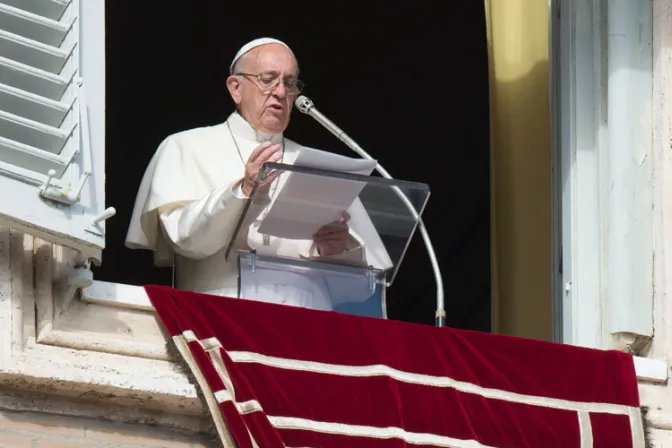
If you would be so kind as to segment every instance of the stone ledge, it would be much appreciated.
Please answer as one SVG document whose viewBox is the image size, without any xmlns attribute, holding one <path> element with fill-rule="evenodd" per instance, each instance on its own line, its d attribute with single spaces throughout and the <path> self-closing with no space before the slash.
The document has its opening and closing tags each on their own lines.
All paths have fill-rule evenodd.
<svg viewBox="0 0 672 448">
<path fill-rule="evenodd" d="M 198 396 L 196 387 L 190 383 L 189 378 L 182 370 L 180 365 L 165 361 L 160 361 L 109 354 L 74 350 L 70 349 L 35 345 L 26 349 L 24 353 L 14 358 L 0 370 L 0 384 L 7 388 L 29 390 L 76 398 L 92 398 L 97 397 L 109 403 L 176 413 L 186 415 L 205 416 L 205 410 Z"/>
<path fill-rule="evenodd" d="M 69 397 L 60 397 L 48 394 L 20 391 L 4 390 L 0 395 L 0 411 L 29 412 L 60 416 L 77 417 L 119 423 L 133 423 L 155 427 L 165 428 L 189 434 L 197 434 L 216 435 L 212 428 L 212 423 L 209 416 L 195 416 L 170 414 L 165 412 L 146 409 L 132 408 L 94 400 L 76 399 Z"/>
<path fill-rule="evenodd" d="M 81 291 L 81 296 L 71 297 L 71 289 L 62 286 L 70 271 L 70 256 L 62 249 L 37 241 L 33 242 L 16 235 L 0 235 L 0 277 L 5 276 L 11 282 L 0 282 L 0 322 L 12 323 L 0 329 L 0 383 L 8 392 L 0 396 L 0 407 L 28 410 L 40 410 L 38 403 L 53 403 L 40 409 L 49 412 L 77 415 L 92 412 L 104 419 L 107 411 L 114 409 L 114 418 L 120 422 L 145 421 L 164 426 L 200 431 L 209 424 L 210 418 L 179 356 L 171 357 L 172 340 L 164 334 L 143 287 L 96 281 Z M 661 361 L 635 357 L 635 365 L 639 380 L 654 386 L 667 381 L 667 364 Z M 22 402 L 18 397 L 26 393 L 42 398 Z M 35 264 L 25 259 L 35 255 Z M 12 250 L 6 251 L 10 242 Z"/>
<path fill-rule="evenodd" d="M 664 383 L 667 381 L 668 371 L 667 363 L 662 360 L 634 356 L 633 358 L 637 377 L 638 380 L 643 382 Z"/>
<path fill-rule="evenodd" d="M 211 426 L 211 419 L 200 398 L 196 387 L 190 383 L 188 376 L 180 371 L 181 366 L 169 362 L 140 359 L 132 359 L 122 356 L 44 346 L 34 346 L 32 350 L 28 348 L 24 353 L 8 362 L 0 370 L 0 408 L 18 411 L 33 411 L 111 420 L 122 423 L 136 422 L 161 426 L 193 432 L 202 432 Z"/>
<path fill-rule="evenodd" d="M 82 293 L 82 301 L 89 303 L 104 304 L 110 306 L 122 308 L 129 308 L 147 311 L 153 310 L 152 305 L 143 288 L 139 286 L 128 285 L 99 281 L 94 281 L 90 287 L 84 289 Z M 667 381 L 667 364 L 661 360 L 639 357 L 633 357 L 638 381 L 658 383 L 663 383 Z"/>
</svg>

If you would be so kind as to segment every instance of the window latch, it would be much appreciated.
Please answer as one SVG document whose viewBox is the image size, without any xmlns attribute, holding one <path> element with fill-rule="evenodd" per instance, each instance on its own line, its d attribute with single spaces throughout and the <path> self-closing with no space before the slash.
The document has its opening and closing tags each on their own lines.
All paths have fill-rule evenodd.
<svg viewBox="0 0 672 448">
<path fill-rule="evenodd" d="M 40 187 L 39 192 L 42 197 L 58 202 L 69 205 L 73 205 L 79 201 L 81 193 L 86 182 L 91 173 L 89 171 L 85 171 L 80 177 L 75 187 L 73 188 L 69 186 L 59 186 L 51 182 L 56 173 L 52 168 L 48 173 L 46 182 Z"/>
<path fill-rule="evenodd" d="M 112 217 L 116 214 L 116 209 L 113 207 L 109 207 L 100 214 L 93 219 L 92 222 L 85 230 L 90 233 L 94 234 L 98 236 L 104 236 L 104 230 L 101 224 L 106 220 Z"/>
</svg>

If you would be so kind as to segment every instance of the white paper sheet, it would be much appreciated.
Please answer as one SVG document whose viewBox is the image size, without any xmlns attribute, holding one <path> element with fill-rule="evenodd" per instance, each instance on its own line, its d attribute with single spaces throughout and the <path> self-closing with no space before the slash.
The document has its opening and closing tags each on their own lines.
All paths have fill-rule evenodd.
<svg viewBox="0 0 672 448">
<path fill-rule="evenodd" d="M 281 238 L 309 240 L 323 226 L 338 220 L 357 198 L 366 183 L 357 181 L 297 173 L 288 173 L 281 176 L 281 183 L 262 219 L 257 232 Z M 303 148 L 294 162 L 295 166 L 336 171 L 369 176 L 378 162 L 352 158 L 309 148 Z"/>
<path fill-rule="evenodd" d="M 369 176 L 377 164 L 377 161 L 370 161 L 366 159 L 348 157 L 312 148 L 303 148 L 299 153 L 294 163 L 295 166 L 336 171 Z"/>
</svg>

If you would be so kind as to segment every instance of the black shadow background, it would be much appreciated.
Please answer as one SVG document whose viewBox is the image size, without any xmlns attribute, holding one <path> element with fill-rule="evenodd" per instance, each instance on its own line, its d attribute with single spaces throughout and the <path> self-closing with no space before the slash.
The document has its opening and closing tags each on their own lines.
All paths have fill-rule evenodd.
<svg viewBox="0 0 672 448">
<path fill-rule="evenodd" d="M 316 106 L 377 159 L 395 178 L 430 183 L 432 192 L 424 217 L 443 270 L 448 326 L 490 332 L 489 145 L 487 44 L 483 1 L 456 0 L 435 11 L 415 9 L 371 14 L 359 11 L 338 18 L 311 10 L 291 15 L 274 14 L 279 4 L 265 13 L 232 13 L 232 4 L 215 0 L 192 0 L 188 2 L 111 0 L 106 3 L 107 115 L 107 205 L 116 207 L 118 215 L 107 221 L 107 246 L 102 267 L 95 269 L 96 279 L 139 285 L 151 283 L 170 284 L 170 270 L 153 268 L 150 252 L 127 250 L 123 244 L 138 185 L 153 152 L 167 135 L 190 128 L 220 123 L 233 109 L 225 84 L 231 58 L 244 43 L 261 36 L 277 37 L 290 45 L 299 60 L 306 93 Z M 435 283 L 422 239 L 417 231 L 399 274 L 388 293 L 390 318 L 422 323 L 434 324 Z M 349 150 L 311 118 L 295 111 L 287 136 L 301 143 L 347 155 Z"/>
</svg>

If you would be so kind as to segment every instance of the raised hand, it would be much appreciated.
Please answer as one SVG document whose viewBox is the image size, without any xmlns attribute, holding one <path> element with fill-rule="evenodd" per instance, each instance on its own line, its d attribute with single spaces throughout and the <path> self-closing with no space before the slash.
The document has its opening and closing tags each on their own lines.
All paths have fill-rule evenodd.
<svg viewBox="0 0 672 448">
<path fill-rule="evenodd" d="M 249 157 L 245 165 L 245 173 L 241 188 L 244 195 L 248 197 L 251 195 L 263 164 L 269 162 L 273 163 L 281 160 L 282 156 L 281 146 L 270 142 L 265 142 L 255 148 Z M 264 177 L 258 188 L 268 188 L 273 181 L 277 177 L 278 173 L 272 173 Z"/>
</svg>

